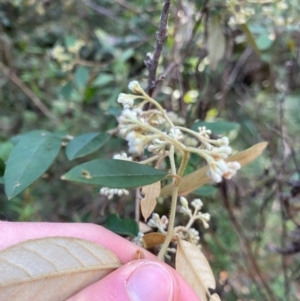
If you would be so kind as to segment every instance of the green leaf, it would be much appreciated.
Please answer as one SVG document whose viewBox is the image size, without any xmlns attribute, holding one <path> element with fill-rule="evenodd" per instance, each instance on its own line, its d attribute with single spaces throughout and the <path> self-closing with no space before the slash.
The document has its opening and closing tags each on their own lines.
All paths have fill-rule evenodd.
<svg viewBox="0 0 300 301">
<path fill-rule="evenodd" d="M 192 193 L 197 196 L 212 196 L 216 193 L 218 189 L 215 187 L 211 185 L 205 185 L 193 191 Z"/>
<path fill-rule="evenodd" d="M 25 139 L 32 139 L 29 137 L 33 136 L 34 137 L 46 133 L 46 131 L 40 130 L 35 130 L 28 132 L 24 133 L 14 136 L 10 139 L 13 144 L 16 145 L 22 140 Z"/>
<path fill-rule="evenodd" d="M 73 160 L 73 159 L 85 156 L 94 152 L 104 145 L 110 138 L 110 135 L 106 133 L 99 133 L 95 132 L 93 133 L 87 133 L 76 137 L 68 143 L 67 147 L 66 148 L 66 154 L 69 160 Z"/>
<path fill-rule="evenodd" d="M 122 52 L 120 56 L 118 58 L 118 62 L 124 63 L 130 58 L 134 55 L 134 50 L 132 49 L 127 49 L 126 51 Z"/>
<path fill-rule="evenodd" d="M 130 188 L 147 185 L 162 180 L 167 174 L 166 172 L 147 166 L 141 164 L 123 160 L 105 159 L 97 159 L 82 164 L 75 167 L 61 177 L 63 180 L 67 180 L 82 183 L 93 185 L 100 185 L 112 188 Z"/>
<path fill-rule="evenodd" d="M 204 122 L 200 121 L 202 122 L 197 122 L 193 124 L 192 128 L 194 131 L 198 131 L 198 127 L 205 127 L 213 132 L 213 133 L 218 134 L 222 134 L 228 132 L 232 130 L 238 130 L 239 128 L 239 124 L 237 123 L 224 121 L 208 122 Z"/>
<path fill-rule="evenodd" d="M 102 225 L 103 226 L 108 229 L 114 232 L 115 233 L 122 235 L 137 236 L 139 231 L 138 223 L 134 220 L 129 218 L 122 219 L 116 214 L 110 214 Z"/>
<path fill-rule="evenodd" d="M 81 89 L 85 87 L 88 81 L 89 77 L 89 70 L 85 67 L 79 66 L 81 67 L 77 68 L 74 77 L 74 81 L 77 87 Z"/>
<path fill-rule="evenodd" d="M 1 158 L 5 161 L 6 161 L 8 157 L 14 146 L 11 141 L 8 141 L 0 143 L 0 158 Z"/>
<path fill-rule="evenodd" d="M 260 35 L 259 36 L 256 41 L 257 47 L 260 49 L 258 50 L 264 51 L 268 49 L 272 46 L 273 42 L 274 41 L 269 38 L 269 34 L 268 33 L 264 33 Z"/>
<path fill-rule="evenodd" d="M 72 82 L 69 82 L 65 84 L 61 89 L 59 93 L 64 99 L 68 100 L 72 97 L 71 96 L 73 90 L 73 86 Z"/>
<path fill-rule="evenodd" d="M 115 78 L 111 75 L 106 73 L 100 73 L 97 78 L 93 81 L 92 85 L 95 86 L 99 87 L 104 86 L 113 81 L 114 79 Z"/>
<path fill-rule="evenodd" d="M 56 136 L 46 131 L 33 131 L 33 132 L 22 135 L 19 142 L 12 151 L 7 161 L 4 177 L 6 195 L 9 199 L 15 196 L 25 189 L 44 173 L 52 163 L 58 154 L 61 146 L 61 140 Z"/>
</svg>

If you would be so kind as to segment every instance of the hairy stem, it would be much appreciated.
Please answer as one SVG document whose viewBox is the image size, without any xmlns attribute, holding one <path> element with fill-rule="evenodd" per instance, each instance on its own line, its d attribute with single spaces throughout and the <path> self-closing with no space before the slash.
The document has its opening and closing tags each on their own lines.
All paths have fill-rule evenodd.
<svg viewBox="0 0 300 301">
<path fill-rule="evenodd" d="M 162 260 L 171 241 L 173 237 L 174 233 L 174 229 L 175 219 L 177 204 L 179 185 L 180 183 L 180 179 L 183 174 L 189 159 L 189 154 L 188 152 L 184 152 L 180 167 L 178 173 L 179 179 L 175 179 L 173 182 L 173 190 L 172 195 L 171 208 L 169 218 L 169 223 L 166 238 L 158 255 L 158 259 Z M 171 147 L 170 151 L 170 155 L 171 167 L 174 162 L 174 148 L 172 149 Z M 172 173 L 175 174 L 174 171 L 172 167 Z"/>
</svg>

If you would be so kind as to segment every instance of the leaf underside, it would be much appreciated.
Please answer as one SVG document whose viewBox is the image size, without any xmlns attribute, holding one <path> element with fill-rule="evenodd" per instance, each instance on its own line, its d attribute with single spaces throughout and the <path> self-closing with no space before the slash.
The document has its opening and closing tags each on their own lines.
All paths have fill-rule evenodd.
<svg viewBox="0 0 300 301">
<path fill-rule="evenodd" d="M 208 170 L 207 166 L 202 168 L 183 177 L 180 183 L 179 188 L 179 195 L 185 195 L 202 186 L 206 184 L 211 182 L 211 178 L 208 178 L 206 174 Z M 225 161 L 228 162 L 238 161 L 242 166 L 244 166 L 256 159 L 263 151 L 266 147 L 268 143 L 266 142 L 261 142 L 243 151 L 233 155 L 226 159 Z M 171 195 L 173 188 L 173 184 L 169 184 L 162 188 L 161 196 Z"/>
<path fill-rule="evenodd" d="M 95 282 L 99 280 L 121 265 L 119 260 L 114 253 L 99 245 L 85 240 L 67 237 L 50 237 L 39 239 L 29 240 L 8 248 L 0 252 L 0 300 L 29 301 L 63 301 Z"/>
<path fill-rule="evenodd" d="M 141 211 L 145 221 L 147 220 L 154 210 L 157 203 L 156 198 L 159 197 L 161 189 L 161 185 L 160 181 L 154 183 L 149 185 L 143 186 L 142 191 L 143 195 L 144 193 L 144 198 L 140 201 L 141 207 Z"/>
<path fill-rule="evenodd" d="M 179 240 L 178 243 L 176 257 L 176 269 L 181 275 L 189 284 L 194 290 L 200 299 L 202 301 L 207 301 L 206 293 L 209 287 L 210 288 L 214 289 L 216 285 L 214 277 L 208 262 L 207 260 L 198 247 L 187 241 Z"/>
</svg>

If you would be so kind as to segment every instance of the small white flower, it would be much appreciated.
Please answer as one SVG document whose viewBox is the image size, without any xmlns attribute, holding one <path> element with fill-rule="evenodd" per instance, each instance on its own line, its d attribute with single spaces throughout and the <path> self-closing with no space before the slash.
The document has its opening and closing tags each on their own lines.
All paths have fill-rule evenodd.
<svg viewBox="0 0 300 301">
<path fill-rule="evenodd" d="M 144 243 L 143 239 L 144 235 L 142 232 L 138 232 L 138 236 L 134 237 L 133 242 L 139 246 L 142 247 L 144 247 Z"/>
<path fill-rule="evenodd" d="M 228 172 L 229 168 L 227 166 L 226 162 L 223 160 L 213 160 L 209 165 L 209 169 L 207 173 L 207 176 L 213 180 L 214 182 L 218 183 L 222 181 L 222 175 L 227 172 Z"/>
<path fill-rule="evenodd" d="M 141 93 L 143 90 L 138 82 L 139 81 L 131 81 L 128 86 L 129 89 L 133 92 L 137 94 Z"/>
<path fill-rule="evenodd" d="M 177 140 L 177 141 L 181 141 L 183 139 L 183 135 L 179 129 L 175 128 L 171 128 L 170 131 L 169 135 L 173 138 Z"/>
<path fill-rule="evenodd" d="M 135 111 L 128 109 L 124 109 L 121 114 L 118 118 L 118 119 L 119 124 L 125 124 L 134 123 L 138 121 L 137 117 L 137 113 Z"/>
<path fill-rule="evenodd" d="M 229 138 L 227 137 L 223 137 L 217 140 L 219 146 L 228 146 L 229 144 Z"/>
<path fill-rule="evenodd" d="M 129 109 L 133 107 L 134 103 L 134 99 L 135 97 L 131 95 L 122 93 L 120 93 L 117 100 L 118 103 L 122 104 L 124 109 Z"/>
<path fill-rule="evenodd" d="M 210 220 L 210 214 L 208 213 L 203 213 L 199 212 L 197 215 L 198 219 L 201 220 L 205 229 L 209 228 L 209 224 L 208 223 Z"/>
<path fill-rule="evenodd" d="M 228 170 L 227 172 L 223 174 L 223 177 L 227 179 L 231 179 L 236 173 L 236 171 L 240 169 L 241 167 L 240 163 L 236 161 L 232 162 L 228 162 L 227 164 Z"/>
<path fill-rule="evenodd" d="M 215 160 L 209 163 L 209 169 L 207 173 L 207 176 L 217 183 L 222 181 L 222 177 L 223 177 L 227 179 L 233 178 L 231 177 L 236 174 L 236 171 L 240 169 L 241 166 L 239 162 L 229 162 L 227 163 L 223 160 Z"/>
<path fill-rule="evenodd" d="M 211 155 L 214 159 L 218 160 L 219 159 L 226 159 L 232 152 L 232 148 L 229 146 L 222 146 L 220 147 L 213 147 L 211 150 Z"/>
<path fill-rule="evenodd" d="M 180 202 L 183 207 L 188 209 L 189 207 L 187 199 L 185 197 L 181 196 L 180 198 Z"/>
<path fill-rule="evenodd" d="M 132 157 L 130 157 L 124 152 L 119 153 L 121 154 L 117 154 L 113 155 L 113 159 L 120 160 L 132 161 Z"/>
<path fill-rule="evenodd" d="M 158 228 L 158 229 L 161 233 L 165 233 L 165 230 L 167 226 L 169 221 L 167 217 L 165 215 L 160 218 L 160 217 L 157 213 L 153 213 L 151 218 L 148 222 L 147 225 L 154 228 Z"/>
<path fill-rule="evenodd" d="M 128 141 L 128 145 L 129 149 L 128 148 L 129 153 L 136 154 L 142 154 L 147 143 L 147 141 L 146 136 L 139 133 L 135 131 L 132 131 L 126 135 L 126 140 Z"/>
<path fill-rule="evenodd" d="M 187 199 L 184 197 L 180 197 L 180 201 L 181 205 L 179 209 L 180 212 L 184 214 L 189 216 L 190 217 L 192 216 L 192 212 L 190 208 L 189 209 L 189 205 Z"/>
<path fill-rule="evenodd" d="M 196 245 L 199 243 L 200 238 L 199 233 L 196 229 L 192 228 L 191 227 L 188 231 L 189 233 L 191 242 Z"/>
<path fill-rule="evenodd" d="M 155 154 L 159 154 L 163 155 L 165 152 L 165 148 L 167 144 L 168 143 L 164 141 L 157 138 L 152 141 L 152 144 L 149 145 L 147 149 L 148 149 L 148 151 L 153 153 Z"/>
<path fill-rule="evenodd" d="M 198 127 L 199 135 L 205 138 L 209 138 L 209 135 L 212 133 L 211 130 L 210 130 L 205 127 Z"/>
<path fill-rule="evenodd" d="M 196 210 L 200 210 L 202 208 L 203 204 L 204 203 L 200 200 L 202 199 L 194 199 L 191 203 L 191 204 Z"/>
<path fill-rule="evenodd" d="M 109 198 L 107 199 L 112 199 L 114 195 L 118 195 L 119 196 L 124 195 L 128 195 L 129 193 L 129 191 L 124 189 L 113 189 L 106 187 L 104 187 L 100 189 L 100 194 L 103 195 L 107 196 Z"/>
</svg>

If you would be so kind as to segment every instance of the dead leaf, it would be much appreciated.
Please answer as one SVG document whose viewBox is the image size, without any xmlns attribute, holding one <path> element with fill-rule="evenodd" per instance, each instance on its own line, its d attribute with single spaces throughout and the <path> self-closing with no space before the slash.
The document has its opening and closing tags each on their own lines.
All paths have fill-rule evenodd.
<svg viewBox="0 0 300 301">
<path fill-rule="evenodd" d="M 215 279 L 212 272 L 209 264 L 207 260 L 203 254 L 198 247 L 191 243 L 187 241 L 183 240 L 178 240 L 178 243 L 176 255 L 176 269 L 181 275 L 189 284 L 194 290 L 200 299 L 202 301 L 207 301 L 206 295 L 209 288 L 215 289 L 216 285 Z"/>
<path fill-rule="evenodd" d="M 144 223 L 140 221 L 139 220 L 138 226 L 139 224 L 139 232 L 144 233 L 152 231 L 152 228 L 145 223 Z"/>
<path fill-rule="evenodd" d="M 211 296 L 209 301 L 221 301 L 221 300 L 218 294 L 216 293 L 215 293 L 212 295 Z"/>
<path fill-rule="evenodd" d="M 165 240 L 166 236 L 165 234 L 154 232 L 156 233 L 150 233 L 143 236 L 144 246 L 147 250 L 148 249 L 157 245 L 162 244 Z"/>
<path fill-rule="evenodd" d="M 185 195 L 202 186 L 206 184 L 211 182 L 211 179 L 207 177 L 206 172 L 207 174 L 208 167 L 206 166 L 198 170 L 183 177 L 180 183 L 179 188 L 179 195 Z M 266 142 L 261 142 L 251 147 L 228 158 L 226 162 L 238 161 L 242 166 L 244 166 L 251 162 L 259 156 L 263 151 L 266 147 L 268 143 Z M 173 185 L 172 183 L 167 185 L 163 188 L 161 192 L 161 196 L 172 195 Z"/>
<path fill-rule="evenodd" d="M 142 187 L 142 193 L 144 194 L 144 198 L 141 201 L 141 211 L 143 216 L 145 220 L 147 220 L 154 210 L 155 207 L 157 203 L 156 198 L 159 197 L 161 189 L 161 185 L 160 181 L 155 183 L 148 185 Z"/>
<path fill-rule="evenodd" d="M 97 244 L 81 239 L 66 237 L 51 237 L 39 239 L 29 240 L 10 247 L 0 252 L 0 300 L 29 301 L 63 301 L 95 282 L 99 280 L 122 265 L 116 255 L 109 250 Z"/>
</svg>

